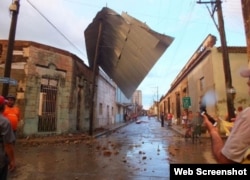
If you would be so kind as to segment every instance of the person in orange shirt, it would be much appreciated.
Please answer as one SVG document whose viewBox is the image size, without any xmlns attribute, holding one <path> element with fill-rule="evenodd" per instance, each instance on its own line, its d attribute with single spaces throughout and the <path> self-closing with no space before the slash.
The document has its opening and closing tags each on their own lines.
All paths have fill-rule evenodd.
<svg viewBox="0 0 250 180">
<path fill-rule="evenodd" d="M 16 136 L 16 133 L 19 121 L 20 121 L 20 111 L 19 107 L 15 105 L 16 99 L 16 97 L 12 95 L 9 95 L 6 97 L 7 101 L 4 112 L 3 113 L 3 114 L 10 122 L 14 133 Z"/>
</svg>

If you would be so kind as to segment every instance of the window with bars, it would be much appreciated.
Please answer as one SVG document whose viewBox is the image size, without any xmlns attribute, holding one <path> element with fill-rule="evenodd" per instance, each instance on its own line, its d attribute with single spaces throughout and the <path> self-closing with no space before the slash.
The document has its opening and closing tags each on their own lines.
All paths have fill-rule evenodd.
<svg viewBox="0 0 250 180">
<path fill-rule="evenodd" d="M 38 131 L 43 132 L 52 131 L 56 131 L 56 126 L 57 122 L 56 117 L 56 109 L 58 85 L 58 80 L 49 78 L 42 78 L 40 90 L 39 105 L 38 114 L 39 118 L 38 127 Z"/>
</svg>

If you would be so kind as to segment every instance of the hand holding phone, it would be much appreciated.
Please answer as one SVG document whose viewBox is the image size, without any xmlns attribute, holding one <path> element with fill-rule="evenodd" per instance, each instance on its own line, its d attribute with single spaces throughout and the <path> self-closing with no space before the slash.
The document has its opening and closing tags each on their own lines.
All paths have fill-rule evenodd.
<svg viewBox="0 0 250 180">
<path fill-rule="evenodd" d="M 217 121 L 209 115 L 204 111 L 200 114 L 203 115 L 201 116 L 206 115 L 208 119 L 213 125 L 214 126 L 218 125 L 217 124 Z"/>
</svg>

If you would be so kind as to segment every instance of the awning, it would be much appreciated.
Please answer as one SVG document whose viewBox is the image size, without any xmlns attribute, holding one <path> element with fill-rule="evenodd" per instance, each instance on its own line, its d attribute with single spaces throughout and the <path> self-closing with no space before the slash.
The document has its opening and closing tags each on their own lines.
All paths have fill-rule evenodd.
<svg viewBox="0 0 250 180">
<path fill-rule="evenodd" d="M 88 58 L 89 66 L 93 68 L 95 61 L 104 71 L 118 86 L 128 99 L 129 99 L 151 69 L 167 48 L 172 43 L 173 39 L 172 37 L 157 33 L 151 29 L 145 24 L 125 13 L 121 15 L 110 9 L 105 7 L 99 12 L 97 14 L 93 21 L 84 32 Z"/>
</svg>

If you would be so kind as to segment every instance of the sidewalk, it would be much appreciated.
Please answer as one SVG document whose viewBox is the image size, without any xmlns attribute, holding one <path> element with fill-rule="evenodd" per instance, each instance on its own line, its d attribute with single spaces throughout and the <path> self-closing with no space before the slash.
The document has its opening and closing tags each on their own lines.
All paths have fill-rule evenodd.
<svg viewBox="0 0 250 180">
<path fill-rule="evenodd" d="M 126 126 L 131 123 L 135 123 L 137 121 L 133 120 L 131 120 L 121 123 L 114 124 L 108 125 L 102 128 L 102 130 L 98 132 L 98 130 L 96 133 L 95 131 L 93 136 L 96 138 L 97 138 L 104 135 L 112 133 L 112 132 L 121 128 L 125 126 Z"/>
<path fill-rule="evenodd" d="M 176 125 L 174 124 L 168 127 L 170 127 L 170 128 L 182 135 L 185 136 L 186 128 L 184 128 L 180 125 Z M 199 137 L 204 138 L 210 138 L 210 136 L 207 132 L 205 133 L 201 133 L 201 136 Z"/>
<path fill-rule="evenodd" d="M 176 125 L 174 124 L 170 126 L 171 129 L 177 132 L 182 135 L 183 135 L 184 138 L 186 130 L 186 129 L 181 126 L 182 125 Z M 207 131 L 202 133 L 201 134 L 200 138 L 210 138 L 210 135 Z M 226 135 L 222 134 L 221 135 L 220 134 L 221 138 L 225 139 L 228 137 Z"/>
<path fill-rule="evenodd" d="M 43 144 L 48 144 L 67 143 L 65 144 L 72 143 L 78 143 L 82 141 L 86 141 L 106 135 L 114 132 L 114 131 L 119 129 L 131 123 L 135 123 L 134 119 L 130 121 L 124 122 L 122 123 L 112 124 L 99 128 L 93 130 L 93 135 L 91 136 L 86 132 L 58 134 L 43 135 L 37 136 L 31 136 L 21 137 L 17 138 L 17 143 L 19 144 L 26 145 L 30 145 L 35 146 Z"/>
</svg>

